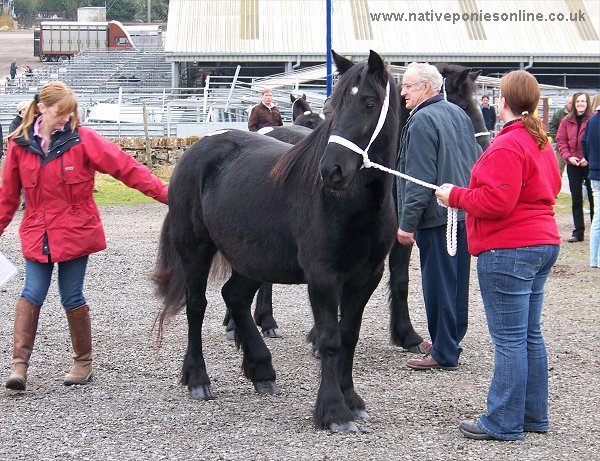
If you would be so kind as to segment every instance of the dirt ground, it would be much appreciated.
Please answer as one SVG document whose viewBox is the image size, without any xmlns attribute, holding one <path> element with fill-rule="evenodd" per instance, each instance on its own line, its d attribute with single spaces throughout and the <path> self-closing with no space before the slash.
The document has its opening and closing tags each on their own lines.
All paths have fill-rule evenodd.
<svg viewBox="0 0 600 461">
<path fill-rule="evenodd" d="M 3 85 L 6 78 L 9 74 L 10 64 L 14 58 L 17 60 L 17 65 L 24 66 L 28 65 L 34 69 L 42 64 L 38 58 L 33 56 L 33 30 L 19 30 L 17 31 L 0 31 L 0 78 Z M 23 69 L 18 69 L 18 76 L 23 73 Z"/>
</svg>

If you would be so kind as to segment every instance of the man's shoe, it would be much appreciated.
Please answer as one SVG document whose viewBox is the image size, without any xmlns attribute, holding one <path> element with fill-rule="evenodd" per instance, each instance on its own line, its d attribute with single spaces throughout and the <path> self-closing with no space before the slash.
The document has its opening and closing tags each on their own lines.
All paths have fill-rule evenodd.
<svg viewBox="0 0 600 461">
<path fill-rule="evenodd" d="M 476 422 L 470 421 L 464 421 L 460 423 L 459 428 L 460 432 L 467 438 L 479 440 L 494 440 L 495 438 L 482 430 Z"/>
<path fill-rule="evenodd" d="M 426 355 L 430 352 L 432 347 L 432 343 L 431 342 L 427 340 L 423 340 L 422 342 L 412 347 L 408 348 L 402 348 L 402 352 L 409 353 L 413 353 L 417 354 Z"/>
<path fill-rule="evenodd" d="M 573 243 L 580 242 L 584 240 L 583 238 L 580 238 L 573 236 L 565 240 L 568 241 L 566 242 Z"/>
<path fill-rule="evenodd" d="M 438 369 L 449 370 L 457 370 L 459 366 L 446 366 L 438 364 L 431 355 L 427 354 L 421 359 L 411 359 L 407 361 L 407 366 L 413 369 L 418 370 Z"/>
</svg>

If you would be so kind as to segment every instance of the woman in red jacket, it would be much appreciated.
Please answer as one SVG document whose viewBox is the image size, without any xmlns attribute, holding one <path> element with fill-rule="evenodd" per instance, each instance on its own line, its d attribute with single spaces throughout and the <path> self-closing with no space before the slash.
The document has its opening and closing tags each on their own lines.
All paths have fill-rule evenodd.
<svg viewBox="0 0 600 461">
<path fill-rule="evenodd" d="M 95 172 L 107 173 L 129 186 L 163 203 L 167 203 L 168 188 L 143 165 L 89 128 L 79 126 L 76 95 L 63 82 L 53 82 L 44 86 L 25 111 L 22 123 L 10 138 L 3 170 L 2 185 L 0 189 L 0 236 L 10 223 L 19 205 L 21 188 L 25 190 L 27 204 L 19 230 L 23 255 L 25 259 L 25 287 L 16 306 L 12 370 L 5 387 L 15 390 L 24 390 L 26 386 L 27 372 L 35 338 L 40 310 L 48 291 L 55 262 L 58 267 L 58 282 L 62 305 L 66 311 L 74 353 L 74 364 L 64 380 L 65 385 L 86 384 L 92 376 L 92 346 L 89 310 L 83 294 L 83 288 L 88 256 L 106 248 L 106 240 L 98 209 L 93 198 Z"/>
<path fill-rule="evenodd" d="M 593 221 L 594 207 L 593 196 L 589 174 L 589 164 L 583 155 L 581 142 L 588 121 L 592 114 L 589 95 L 583 92 L 574 94 L 571 111 L 561 122 L 555 138 L 560 152 L 567 165 L 567 172 L 572 201 L 572 211 L 574 227 L 572 235 L 567 241 L 573 243 L 583 241 L 585 228 L 583 210 L 583 199 L 582 186 L 585 184 L 590 205 L 590 217 Z"/>
<path fill-rule="evenodd" d="M 475 421 L 463 421 L 458 427 L 465 437 L 476 439 L 522 440 L 525 432 L 545 432 L 549 429 L 548 410 L 548 377 L 547 354 L 541 330 L 541 317 L 545 282 L 558 256 L 560 239 L 553 208 L 561 183 L 556 157 L 538 118 L 533 115 L 540 97 L 539 87 L 534 77 L 525 71 L 513 71 L 504 76 L 500 83 L 499 114 L 505 125 L 473 167 L 469 188 L 443 184 L 435 194 L 443 204 L 465 210 L 469 251 L 477 257 L 478 278 L 490 334 L 495 347 L 494 372 L 487 399 L 487 411 Z"/>
</svg>

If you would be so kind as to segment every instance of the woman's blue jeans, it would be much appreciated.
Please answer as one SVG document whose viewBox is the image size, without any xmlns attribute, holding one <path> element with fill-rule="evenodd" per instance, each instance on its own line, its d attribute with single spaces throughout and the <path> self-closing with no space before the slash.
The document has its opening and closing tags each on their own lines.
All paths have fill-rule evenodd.
<svg viewBox="0 0 600 461">
<path fill-rule="evenodd" d="M 522 440 L 524 431 L 544 432 L 549 429 L 548 410 L 548 374 L 547 353 L 541 330 L 541 315 L 543 306 L 544 286 L 559 253 L 559 245 L 539 245 L 528 247 L 490 250 L 479 255 L 477 263 L 478 278 L 489 330 L 495 349 L 493 378 L 488 393 L 486 413 L 479 418 L 478 423 L 481 429 L 496 438 L 504 440 Z"/>
<path fill-rule="evenodd" d="M 591 185 L 593 193 L 594 208 L 593 219 L 590 234 L 590 267 L 600 267 L 600 180 L 591 180 Z"/>
<path fill-rule="evenodd" d="M 86 303 L 83 293 L 83 287 L 88 259 L 88 255 L 70 261 L 57 263 L 58 267 L 58 285 L 61 298 L 61 302 L 65 310 L 69 310 L 82 305 Z M 47 295 L 51 281 L 54 263 L 42 263 L 26 260 L 25 265 L 25 286 L 21 296 L 36 306 L 42 306 Z"/>
</svg>

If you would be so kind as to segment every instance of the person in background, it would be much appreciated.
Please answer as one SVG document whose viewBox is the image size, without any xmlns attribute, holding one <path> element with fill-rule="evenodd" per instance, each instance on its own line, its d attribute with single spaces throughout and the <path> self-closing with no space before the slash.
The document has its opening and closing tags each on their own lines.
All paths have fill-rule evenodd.
<svg viewBox="0 0 600 461">
<path fill-rule="evenodd" d="M 406 366 L 418 370 L 435 369 L 456 370 L 461 349 L 460 342 L 466 333 L 468 325 L 468 309 L 470 256 L 468 252 L 463 212 L 458 218 L 457 248 L 455 257 L 448 254 L 446 234 L 447 224 L 447 211 L 439 206 L 432 190 L 400 178 L 397 184 L 398 222 L 397 240 L 402 245 L 412 245 L 416 242 L 419 248 L 424 301 L 432 346 L 421 359 L 409 359 Z M 397 169 L 402 173 L 432 184 L 439 184 L 450 181 L 466 186 L 475 160 L 482 152 L 476 140 L 471 120 L 460 107 L 445 100 L 440 91 L 443 79 L 436 67 L 429 64 L 411 63 L 404 74 L 401 93 L 411 114 L 407 121 L 401 144 Z"/>
<path fill-rule="evenodd" d="M 262 92 L 262 98 L 261 102 L 254 106 L 251 111 L 248 122 L 248 130 L 255 132 L 265 127 L 278 126 L 282 126 L 283 124 L 279 109 L 273 105 L 273 94 L 271 89 L 265 88 Z"/>
<path fill-rule="evenodd" d="M 584 241 L 585 228 L 583 206 L 583 185 L 585 185 L 590 206 L 590 216 L 593 221 L 594 207 L 591 185 L 588 177 L 589 169 L 588 162 L 583 156 L 581 142 L 588 121 L 592 112 L 589 95 L 584 92 L 577 92 L 573 98 L 573 106 L 570 112 L 561 122 L 557 133 L 556 140 L 563 158 L 567 164 L 567 172 L 572 203 L 572 212 L 574 228 L 571 237 L 566 240 L 571 243 Z"/>
<path fill-rule="evenodd" d="M 16 108 L 17 114 L 13 120 L 12 121 L 9 128 L 9 134 L 14 132 L 21 124 L 23 119 L 22 115 L 26 108 L 27 108 L 31 101 L 21 101 L 17 104 Z"/>
<path fill-rule="evenodd" d="M 9 134 L 14 132 L 21 124 L 23 119 L 22 115 L 29 105 L 31 101 L 21 101 L 16 105 L 17 114 L 11 123 L 9 129 Z M 20 209 L 22 210 L 26 208 L 26 201 L 24 188 L 21 193 L 21 204 Z"/>
<path fill-rule="evenodd" d="M 481 100 L 482 102 L 481 106 L 481 110 L 484 120 L 486 127 L 488 130 L 490 135 L 490 139 L 493 138 L 494 133 L 496 124 L 496 112 L 493 106 L 489 106 L 490 99 L 489 95 L 484 95 Z"/>
<path fill-rule="evenodd" d="M 148 168 L 89 128 L 80 126 L 76 96 L 65 83 L 54 81 L 43 86 L 23 114 L 23 122 L 10 137 L 2 174 L 2 184 L 0 188 L 0 236 L 10 223 L 18 207 L 21 188 L 26 190 L 27 205 L 19 230 L 22 251 L 25 262 L 25 285 L 15 310 L 12 369 L 5 386 L 13 391 L 26 389 L 27 373 L 37 330 L 39 315 L 50 285 L 54 266 L 58 265 L 58 287 L 67 318 L 74 354 L 74 364 L 64 379 L 64 385 L 85 384 L 92 378 L 92 342 L 90 312 L 83 293 L 84 282 L 89 255 L 106 248 L 106 240 L 98 209 L 93 197 L 95 171 L 109 174 L 129 186 L 163 203 L 167 203 L 168 187 L 152 174 Z"/>
<path fill-rule="evenodd" d="M 17 65 L 16 59 L 11 62 L 9 73 L 10 75 L 10 79 L 13 80 L 16 78 L 17 70 L 18 66 Z"/>
<path fill-rule="evenodd" d="M 565 160 L 561 157 L 560 151 L 556 142 L 556 135 L 561 122 L 566 115 L 571 111 L 573 99 L 573 94 L 568 94 L 566 100 L 564 108 L 559 109 L 555 111 L 548 125 L 548 131 L 547 133 L 553 145 L 556 155 L 559 166 L 560 173 L 562 178 L 566 165 Z"/>
<path fill-rule="evenodd" d="M 467 232 L 470 254 L 477 256 L 477 273 L 489 331 L 495 348 L 493 376 L 487 399 L 487 411 L 475 421 L 462 421 L 458 427 L 465 437 L 475 439 L 522 440 L 525 432 L 545 432 L 549 430 L 548 407 L 548 366 L 547 353 L 541 330 L 541 319 L 545 284 L 559 253 L 560 236 L 553 209 L 555 199 L 562 186 L 554 152 L 538 118 L 533 115 L 540 97 L 540 90 L 536 78 L 522 69 L 506 74 L 500 81 L 499 115 L 505 124 L 491 145 L 473 167 L 469 188 L 444 183 L 435 194 L 443 204 L 465 210 L 467 214 Z"/>
<path fill-rule="evenodd" d="M 582 152 L 585 159 L 589 164 L 589 179 L 592 187 L 594 206 L 594 216 L 590 231 L 590 267 L 600 268 L 600 94 L 596 94 L 592 101 L 592 107 L 595 111 L 594 115 L 589 119 L 582 140 Z"/>
</svg>

